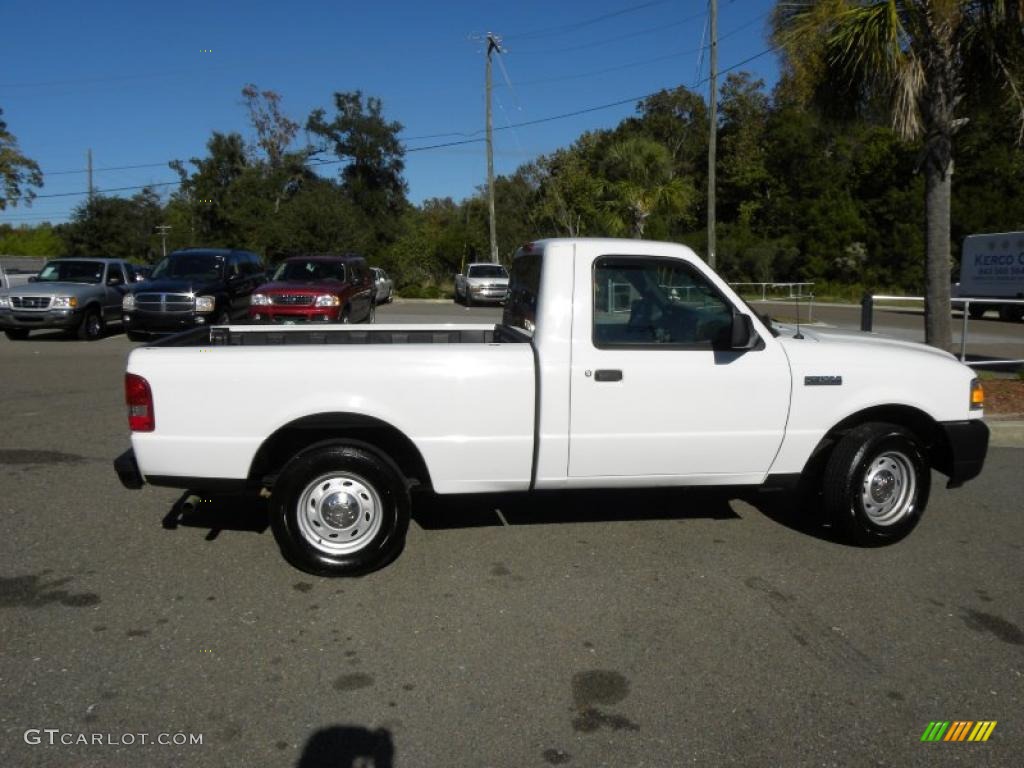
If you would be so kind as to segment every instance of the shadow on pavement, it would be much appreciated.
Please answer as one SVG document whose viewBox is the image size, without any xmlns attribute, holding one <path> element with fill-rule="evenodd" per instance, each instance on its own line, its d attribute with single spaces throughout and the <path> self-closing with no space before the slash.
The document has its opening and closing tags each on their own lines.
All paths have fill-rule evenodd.
<svg viewBox="0 0 1024 768">
<path fill-rule="evenodd" d="M 206 541 L 214 541 L 223 530 L 263 533 L 269 526 L 269 512 L 266 499 L 252 495 L 213 495 L 189 490 L 182 494 L 162 520 L 162 527 L 167 530 L 173 530 L 179 527 L 209 528 Z"/>
<path fill-rule="evenodd" d="M 510 525 L 702 518 L 725 520 L 740 518 L 729 505 L 729 493 L 704 489 L 658 489 L 573 490 L 569 491 L 539 491 L 528 494 L 490 494 L 455 496 L 441 496 L 425 493 L 414 498 L 412 518 L 426 530 Z"/>
<path fill-rule="evenodd" d="M 395 749 L 391 733 L 386 729 L 371 730 L 357 726 L 339 725 L 318 730 L 307 741 L 302 754 L 296 764 L 296 768 L 393 768 Z"/>
</svg>

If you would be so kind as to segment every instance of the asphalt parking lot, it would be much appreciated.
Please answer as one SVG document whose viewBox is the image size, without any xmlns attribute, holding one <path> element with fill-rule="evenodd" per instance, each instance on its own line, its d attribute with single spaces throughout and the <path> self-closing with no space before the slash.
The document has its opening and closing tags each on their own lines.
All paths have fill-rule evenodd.
<svg viewBox="0 0 1024 768">
<path fill-rule="evenodd" d="M 848 766 L 1019 765 L 1024 735 L 1024 600 L 1022 596 L 1024 448 L 994 447 L 981 478 L 948 492 L 936 475 L 929 512 L 913 536 L 893 548 L 854 549 L 792 519 L 784 494 L 674 491 L 556 494 L 533 497 L 418 498 L 405 552 L 387 569 L 356 580 L 323 580 L 296 571 L 281 560 L 259 500 L 210 499 L 182 515 L 181 493 L 170 489 L 123 490 L 110 464 L 129 442 L 122 396 L 123 363 L 132 346 L 120 333 L 89 345 L 42 333 L 23 343 L 0 338 L 0 464 L 0 766 L 634 766 L 727 765 Z M 380 309 L 378 322 L 443 319 L 488 322 L 496 310 L 398 303 Z M 997 721 L 986 743 L 922 743 L 921 736 L 931 721 Z M 202 744 L 142 744 L 147 740 L 201 734 Z"/>
</svg>

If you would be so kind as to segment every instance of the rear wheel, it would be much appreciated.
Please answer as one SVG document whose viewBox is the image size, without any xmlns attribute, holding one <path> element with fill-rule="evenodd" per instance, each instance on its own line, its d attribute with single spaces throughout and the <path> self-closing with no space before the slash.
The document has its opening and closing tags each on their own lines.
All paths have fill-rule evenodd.
<svg viewBox="0 0 1024 768">
<path fill-rule="evenodd" d="M 104 329 L 102 318 L 98 308 L 89 308 L 85 313 L 77 330 L 77 337 L 82 340 L 93 341 L 101 337 Z"/>
<path fill-rule="evenodd" d="M 9 340 L 24 340 L 28 338 L 29 330 L 25 329 L 8 329 L 3 332 Z"/>
<path fill-rule="evenodd" d="M 273 490 L 271 504 L 273 531 L 283 554 L 296 567 L 313 574 L 331 576 L 361 574 L 383 566 L 401 551 L 408 527 L 411 502 L 405 480 L 395 465 L 374 450 L 360 444 L 334 443 L 312 449 L 293 458 L 282 471 Z"/>
<path fill-rule="evenodd" d="M 916 437 L 904 428 L 887 423 L 867 423 L 853 429 L 842 438 L 835 447 L 826 465 L 823 479 L 822 500 L 825 509 L 836 525 L 852 542 L 862 546 L 877 546 L 900 541 L 916 527 L 926 507 L 930 490 L 930 468 Z"/>
</svg>

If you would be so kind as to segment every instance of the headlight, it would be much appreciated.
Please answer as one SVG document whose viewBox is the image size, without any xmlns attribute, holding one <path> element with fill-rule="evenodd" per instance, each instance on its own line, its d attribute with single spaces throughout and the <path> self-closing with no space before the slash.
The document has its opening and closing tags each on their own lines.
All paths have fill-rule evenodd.
<svg viewBox="0 0 1024 768">
<path fill-rule="evenodd" d="M 11 306 L 10 298 L 7 296 L 0 296 L 0 308 L 10 308 Z"/>
<path fill-rule="evenodd" d="M 315 304 L 316 307 L 334 307 L 339 306 L 340 302 L 339 298 L 334 295 L 321 295 L 316 297 Z"/>
<path fill-rule="evenodd" d="M 270 297 L 264 294 L 254 293 L 252 296 L 251 301 L 252 305 L 260 306 L 264 306 L 271 305 L 271 301 Z"/>
<path fill-rule="evenodd" d="M 77 297 L 71 296 L 57 296 L 53 298 L 50 306 L 54 309 L 69 309 L 77 307 L 78 303 Z"/>
<path fill-rule="evenodd" d="M 135 308 L 136 300 L 134 294 L 128 293 L 123 297 L 122 304 L 122 311 L 133 311 Z"/>
<path fill-rule="evenodd" d="M 215 307 L 215 297 L 209 296 L 197 296 L 195 299 L 195 311 L 198 313 L 210 313 L 214 311 Z"/>
</svg>

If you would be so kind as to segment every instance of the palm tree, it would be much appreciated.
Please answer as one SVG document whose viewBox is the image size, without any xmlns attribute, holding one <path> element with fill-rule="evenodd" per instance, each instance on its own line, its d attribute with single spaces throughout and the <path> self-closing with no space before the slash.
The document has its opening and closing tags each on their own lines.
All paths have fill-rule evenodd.
<svg viewBox="0 0 1024 768">
<path fill-rule="evenodd" d="M 664 145 L 647 138 L 635 137 L 617 141 L 609 147 L 604 164 L 606 203 L 608 210 L 607 226 L 613 234 L 628 233 L 633 237 L 642 239 L 648 218 L 656 211 L 660 209 L 675 215 L 683 215 L 691 206 L 697 194 L 692 185 L 674 173 L 671 153 Z"/>
<path fill-rule="evenodd" d="M 926 298 L 925 319 L 926 343 L 945 349 L 951 346 L 950 287 L 950 208 L 955 134 L 966 121 L 957 111 L 968 89 L 978 86 L 968 78 L 1001 79 L 1019 114 L 1024 138 L 1024 98 L 1019 83 L 1024 47 L 1024 0 L 789 0 L 778 4 L 773 20 L 775 42 L 786 50 L 790 83 L 832 114 L 887 114 L 895 131 L 905 139 L 923 139 L 921 166 L 925 180 Z"/>
</svg>

